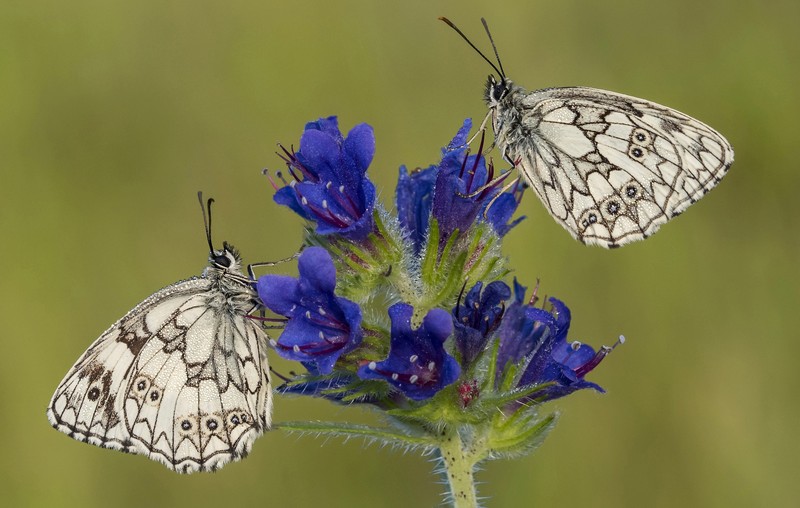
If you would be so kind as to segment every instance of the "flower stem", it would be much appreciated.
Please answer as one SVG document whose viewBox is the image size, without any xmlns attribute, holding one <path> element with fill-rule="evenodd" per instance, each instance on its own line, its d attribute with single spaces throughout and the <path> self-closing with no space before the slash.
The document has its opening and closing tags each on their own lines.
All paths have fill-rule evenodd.
<svg viewBox="0 0 800 508">
<path fill-rule="evenodd" d="M 454 508 L 476 508 L 478 504 L 473 471 L 477 456 L 474 451 L 465 446 L 464 442 L 456 427 L 450 425 L 442 432 L 439 444 L 439 451 L 444 467 L 444 472 L 447 478 L 450 499 Z"/>
</svg>

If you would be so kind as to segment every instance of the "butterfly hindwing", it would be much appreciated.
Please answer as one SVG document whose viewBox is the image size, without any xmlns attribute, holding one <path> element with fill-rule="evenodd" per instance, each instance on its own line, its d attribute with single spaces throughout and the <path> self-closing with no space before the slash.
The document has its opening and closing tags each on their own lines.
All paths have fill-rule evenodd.
<svg viewBox="0 0 800 508">
<path fill-rule="evenodd" d="M 232 267 L 223 269 L 212 264 L 202 276 L 176 283 L 154 294 L 117 322 L 94 343 L 70 371 L 56 390 L 47 412 L 53 426 L 79 440 L 106 447 L 144 455 L 178 472 L 213 471 L 248 454 L 256 437 L 269 428 L 271 413 L 271 388 L 265 351 L 267 339 L 261 328 L 247 316 L 256 306 L 255 293 L 238 268 L 238 256 L 226 246 L 225 251 L 214 252 L 217 256 L 230 255 Z"/>
<path fill-rule="evenodd" d="M 642 99 L 585 87 L 546 89 L 529 93 L 506 80 L 507 92 L 494 106 L 493 122 L 497 143 L 506 159 L 515 164 L 543 202 L 552 216 L 576 238 L 585 243 L 613 247 L 650 236 L 664 223 L 684 210 L 717 184 L 733 161 L 733 150 L 721 135 L 703 123 L 676 111 Z"/>
</svg>

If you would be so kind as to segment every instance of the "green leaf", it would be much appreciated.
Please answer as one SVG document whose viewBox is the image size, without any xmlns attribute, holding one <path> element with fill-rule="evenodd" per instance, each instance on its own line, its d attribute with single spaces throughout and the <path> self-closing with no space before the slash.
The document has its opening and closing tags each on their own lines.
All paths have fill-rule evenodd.
<svg viewBox="0 0 800 508">
<path fill-rule="evenodd" d="M 438 443 L 429 436 L 421 433 L 416 435 L 397 431 L 392 429 L 343 422 L 301 421 L 289 421 L 273 424 L 273 428 L 295 433 L 312 434 L 319 436 L 333 436 L 346 438 L 359 437 L 365 439 L 369 443 L 375 443 L 406 448 L 419 448 L 434 449 Z"/>
</svg>

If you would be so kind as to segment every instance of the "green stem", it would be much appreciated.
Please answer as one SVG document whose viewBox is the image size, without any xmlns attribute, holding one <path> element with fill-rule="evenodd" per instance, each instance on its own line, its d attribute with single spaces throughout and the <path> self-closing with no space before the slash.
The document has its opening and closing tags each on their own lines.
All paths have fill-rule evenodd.
<svg viewBox="0 0 800 508">
<path fill-rule="evenodd" d="M 441 435 L 441 440 L 439 444 L 439 450 L 445 469 L 451 501 L 454 508 L 476 508 L 478 504 L 473 472 L 477 457 L 473 450 L 466 446 L 456 427 L 450 425 Z"/>
</svg>

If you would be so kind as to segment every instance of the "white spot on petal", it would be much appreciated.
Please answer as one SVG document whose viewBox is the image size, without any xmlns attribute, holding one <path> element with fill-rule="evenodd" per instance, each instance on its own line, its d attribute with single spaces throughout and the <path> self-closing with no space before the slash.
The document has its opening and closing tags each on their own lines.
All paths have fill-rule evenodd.
<svg viewBox="0 0 800 508">
<path fill-rule="evenodd" d="M 373 361 L 369 363 L 368 367 L 370 370 L 374 370 L 378 367 L 377 366 L 376 362 Z"/>
<path fill-rule="evenodd" d="M 418 376 L 416 375 L 412 375 L 409 380 L 412 384 L 416 383 L 417 379 L 418 381 Z"/>
<path fill-rule="evenodd" d="M 582 344 L 578 341 L 575 341 L 571 343 L 570 346 L 573 351 L 578 351 Z"/>
<path fill-rule="evenodd" d="M 326 314 L 326 311 L 321 307 L 319 307 L 318 310 L 319 314 L 323 316 L 327 315 Z"/>
<path fill-rule="evenodd" d="M 427 367 L 429 371 L 433 371 L 436 366 L 435 362 L 431 361 L 427 366 Z"/>
<path fill-rule="evenodd" d="M 417 361 L 418 359 L 418 355 L 412 355 L 409 359 L 409 361 L 413 363 Z"/>
<path fill-rule="evenodd" d="M 304 195 L 301 199 L 302 204 L 305 206 L 309 205 L 308 204 L 308 201 Z"/>
<path fill-rule="evenodd" d="M 391 376 L 392 380 L 395 380 L 396 381 L 399 377 L 397 373 L 393 373 Z"/>
<path fill-rule="evenodd" d="M 294 345 L 293 347 L 293 351 L 296 353 L 299 353 L 300 351 L 300 349 L 298 345 Z"/>
</svg>

